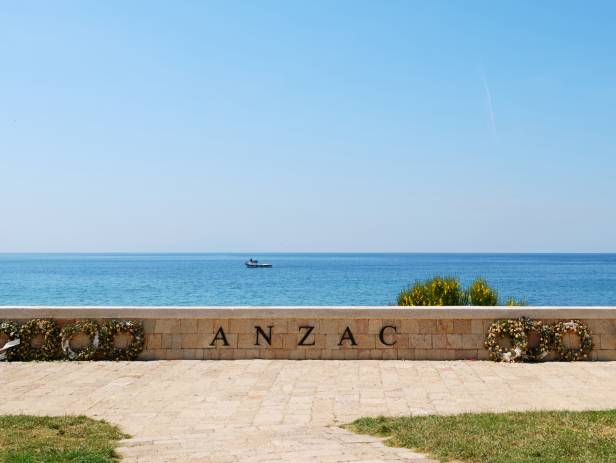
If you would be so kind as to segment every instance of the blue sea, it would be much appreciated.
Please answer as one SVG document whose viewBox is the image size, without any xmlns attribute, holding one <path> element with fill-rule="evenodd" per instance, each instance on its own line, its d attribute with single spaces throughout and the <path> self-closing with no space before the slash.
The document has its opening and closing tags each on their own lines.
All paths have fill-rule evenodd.
<svg viewBox="0 0 616 463">
<path fill-rule="evenodd" d="M 415 281 L 438 275 L 456 275 L 465 284 L 480 276 L 496 287 L 503 298 L 511 296 L 522 298 L 532 305 L 616 305 L 616 254 L 393 254 L 389 253 L 355 254 L 346 253 L 274 254 L 0 254 L 0 305 L 109 305 L 154 306 L 301 305 L 394 305 L 398 291 Z M 250 257 L 273 264 L 273 268 L 249 269 L 242 263 Z"/>
</svg>

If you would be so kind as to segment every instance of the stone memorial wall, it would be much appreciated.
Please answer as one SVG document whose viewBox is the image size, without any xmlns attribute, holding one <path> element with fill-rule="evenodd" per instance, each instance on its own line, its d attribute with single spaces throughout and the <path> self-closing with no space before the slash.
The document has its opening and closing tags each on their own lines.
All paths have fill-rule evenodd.
<svg viewBox="0 0 616 463">
<path fill-rule="evenodd" d="M 184 308 L 126 307 L 0 307 L 0 321 L 8 320 L 20 325 L 31 319 L 53 319 L 60 328 L 79 320 L 92 320 L 102 326 L 110 320 L 134 321 L 143 326 L 144 344 L 137 360 L 167 360 L 176 359 L 199 360 L 234 359 L 324 359 L 483 360 L 489 358 L 489 352 L 484 345 L 488 331 L 495 320 L 528 318 L 542 321 L 547 325 L 561 321 L 578 320 L 587 326 L 592 339 L 592 351 L 587 358 L 591 360 L 616 360 L 616 307 L 455 307 L 421 308 L 397 307 L 308 307 Z M 84 335 L 70 340 L 75 351 L 90 341 Z M 119 335 L 114 341 L 121 348 L 131 337 Z M 567 341 L 574 348 L 579 340 L 572 334 Z M 551 352 L 545 360 L 557 359 L 557 353 Z M 7 341 L 0 338 L 0 347 Z M 529 335 L 529 345 L 534 343 Z"/>
</svg>

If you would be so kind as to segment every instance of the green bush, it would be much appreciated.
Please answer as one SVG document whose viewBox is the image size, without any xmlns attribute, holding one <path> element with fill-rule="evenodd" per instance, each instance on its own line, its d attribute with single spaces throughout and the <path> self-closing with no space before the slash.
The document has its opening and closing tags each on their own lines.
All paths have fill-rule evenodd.
<svg viewBox="0 0 616 463">
<path fill-rule="evenodd" d="M 402 291 L 398 297 L 398 305 L 415 306 L 442 306 L 465 305 L 467 296 L 458 279 L 451 277 L 440 277 L 438 276 L 424 282 L 417 282 L 411 287 Z"/>
<path fill-rule="evenodd" d="M 464 289 L 457 278 L 449 276 L 438 276 L 422 282 L 418 281 L 411 286 L 402 290 L 397 297 L 397 305 L 402 306 L 458 306 L 465 305 L 490 306 L 495 306 L 500 304 L 498 293 L 494 288 L 490 287 L 484 279 L 478 278 L 466 289 Z M 513 306 L 522 306 L 527 305 L 523 299 L 517 300 L 513 298 L 509 298 L 504 305 Z"/>
<path fill-rule="evenodd" d="M 486 281 L 478 277 L 470 286 L 468 289 L 468 298 L 471 305 L 484 306 L 496 306 L 498 303 L 498 295 L 497 291 L 489 286 Z"/>
<path fill-rule="evenodd" d="M 397 305 L 402 306 L 420 306 L 433 305 L 429 303 L 428 291 L 426 286 L 422 284 L 415 284 L 412 288 L 404 289 L 398 296 Z"/>
</svg>

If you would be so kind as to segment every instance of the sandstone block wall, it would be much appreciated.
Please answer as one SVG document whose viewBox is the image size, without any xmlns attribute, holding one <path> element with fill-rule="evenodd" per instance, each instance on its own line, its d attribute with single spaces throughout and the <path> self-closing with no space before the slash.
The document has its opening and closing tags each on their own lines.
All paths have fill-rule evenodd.
<svg viewBox="0 0 616 463">
<path fill-rule="evenodd" d="M 474 308 L 399 308 L 385 307 L 363 308 L 157 308 L 0 308 L 0 320 L 8 319 L 17 321 L 32 318 L 55 318 L 60 325 L 76 319 L 98 319 L 101 323 L 110 318 L 139 320 L 143 323 L 145 334 L 145 349 L 139 357 L 143 360 L 186 359 L 195 360 L 226 359 L 386 359 L 427 360 L 488 359 L 488 353 L 483 344 L 489 327 L 494 320 L 524 316 L 550 323 L 554 321 L 577 319 L 587 324 L 593 337 L 594 347 L 591 360 L 616 360 L 616 308 Z"/>
</svg>

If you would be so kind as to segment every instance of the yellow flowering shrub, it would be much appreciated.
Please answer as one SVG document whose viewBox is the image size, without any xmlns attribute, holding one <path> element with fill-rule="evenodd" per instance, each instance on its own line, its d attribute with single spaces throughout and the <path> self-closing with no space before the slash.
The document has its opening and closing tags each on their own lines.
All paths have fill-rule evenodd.
<svg viewBox="0 0 616 463">
<path fill-rule="evenodd" d="M 470 304 L 480 306 L 496 306 L 498 303 L 498 295 L 497 291 L 489 286 L 486 281 L 478 277 L 470 286 L 468 289 L 468 295 Z"/>
<path fill-rule="evenodd" d="M 398 296 L 398 305 L 411 306 L 443 306 L 466 305 L 466 294 L 458 279 L 451 277 L 443 277 L 437 276 L 430 280 L 423 282 L 416 282 L 413 286 L 403 290 Z"/>
<path fill-rule="evenodd" d="M 494 288 L 490 287 L 484 279 L 478 278 L 466 289 L 463 288 L 460 282 L 457 278 L 449 276 L 437 276 L 433 278 L 425 281 L 417 281 L 411 286 L 402 290 L 397 297 L 397 305 L 402 306 L 458 306 L 462 305 L 495 306 L 500 304 L 498 293 Z M 527 305 L 523 300 L 517 300 L 513 298 L 509 298 L 504 305 L 514 306 Z"/>
</svg>

